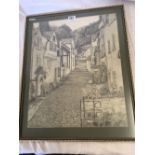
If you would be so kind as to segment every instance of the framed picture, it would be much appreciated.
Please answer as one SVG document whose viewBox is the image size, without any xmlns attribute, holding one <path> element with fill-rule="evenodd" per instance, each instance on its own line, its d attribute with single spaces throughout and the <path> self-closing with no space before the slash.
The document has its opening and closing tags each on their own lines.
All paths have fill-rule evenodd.
<svg viewBox="0 0 155 155">
<path fill-rule="evenodd" d="M 40 140 L 44 139 L 67 140 L 130 140 L 134 140 L 134 97 L 129 59 L 129 55 L 125 25 L 123 6 L 112 6 L 114 7 L 99 8 L 49 14 L 30 16 L 26 18 L 25 46 L 21 94 L 20 117 L 20 139 L 36 139 Z"/>
</svg>

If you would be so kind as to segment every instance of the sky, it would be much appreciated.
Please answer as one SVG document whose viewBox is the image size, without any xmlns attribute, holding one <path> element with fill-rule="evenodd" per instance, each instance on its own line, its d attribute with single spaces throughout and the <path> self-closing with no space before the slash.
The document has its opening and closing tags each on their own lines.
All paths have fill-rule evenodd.
<svg viewBox="0 0 155 155">
<path fill-rule="evenodd" d="M 76 18 L 71 20 L 70 19 L 60 20 L 51 21 L 50 20 L 49 25 L 54 26 L 60 26 L 65 24 L 69 26 L 73 31 L 79 28 L 89 25 L 91 23 L 93 23 L 99 20 L 99 16 L 92 16 L 88 17 L 82 17 L 78 18 L 74 17 Z"/>
<path fill-rule="evenodd" d="M 89 25 L 91 23 L 93 23 L 99 20 L 99 16 L 92 16 L 88 17 L 81 17 L 77 18 L 75 17 L 74 19 L 70 20 L 71 19 L 57 20 L 49 21 L 49 25 L 52 26 L 58 26 L 58 27 L 65 24 L 69 26 L 73 31 L 79 28 Z M 35 28 L 39 26 L 39 23 L 37 22 L 33 24 L 35 25 L 34 26 Z"/>
</svg>

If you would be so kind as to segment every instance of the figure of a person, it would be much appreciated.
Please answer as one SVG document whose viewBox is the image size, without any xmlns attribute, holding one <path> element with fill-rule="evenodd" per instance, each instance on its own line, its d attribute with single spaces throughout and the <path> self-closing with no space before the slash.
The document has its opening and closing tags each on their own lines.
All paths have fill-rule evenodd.
<svg viewBox="0 0 155 155">
<path fill-rule="evenodd" d="M 41 96 L 45 96 L 45 90 L 43 80 L 42 78 L 40 82 L 41 82 Z"/>
</svg>

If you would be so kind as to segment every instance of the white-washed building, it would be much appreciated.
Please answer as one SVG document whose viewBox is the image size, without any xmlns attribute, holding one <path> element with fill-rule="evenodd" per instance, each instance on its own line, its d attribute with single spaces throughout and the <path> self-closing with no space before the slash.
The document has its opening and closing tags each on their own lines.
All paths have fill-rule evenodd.
<svg viewBox="0 0 155 155">
<path fill-rule="evenodd" d="M 104 15 L 100 18 L 102 19 L 99 25 L 100 33 L 99 35 L 100 41 L 99 47 L 100 49 L 101 64 L 106 64 L 107 68 L 107 73 L 108 85 L 110 93 L 119 95 L 123 95 L 124 94 L 123 87 L 123 83 L 121 65 L 120 56 L 119 51 L 120 53 L 119 41 L 117 25 L 116 14 L 111 14 L 107 15 Z"/>
<path fill-rule="evenodd" d="M 75 47 L 74 42 L 72 38 L 67 39 L 69 38 L 65 39 L 61 39 L 59 43 L 60 49 L 61 62 L 61 71 L 62 69 L 64 73 L 62 73 L 62 76 L 66 76 L 70 73 L 69 72 L 74 70 L 75 68 Z"/>
<path fill-rule="evenodd" d="M 30 99 L 36 98 L 36 97 L 44 95 L 48 92 L 54 87 L 59 83 L 60 79 L 60 58 L 58 55 L 59 50 L 57 38 L 55 33 L 51 31 L 45 33 L 49 34 L 48 35 L 48 38 L 41 34 L 39 27 L 34 29 L 33 28 L 32 43 L 32 48 L 31 67 L 31 76 L 30 81 L 31 79 L 30 86 Z"/>
<path fill-rule="evenodd" d="M 91 70 L 92 65 L 91 62 L 92 54 L 93 50 L 92 52 L 93 49 L 91 45 L 88 45 L 86 49 L 85 48 L 84 56 L 86 60 L 86 67 L 89 72 L 92 72 L 92 68 Z"/>
<path fill-rule="evenodd" d="M 98 31 L 92 35 L 91 40 L 91 44 L 92 48 L 91 51 L 92 49 L 91 54 L 91 60 L 92 68 L 96 68 L 100 63 L 100 54 L 98 48 L 98 44 L 99 40 L 98 35 Z"/>
<path fill-rule="evenodd" d="M 70 48 L 65 44 L 61 42 L 61 50 L 60 59 L 61 73 L 61 78 L 63 78 L 67 76 L 70 72 L 71 71 L 70 68 Z"/>
<path fill-rule="evenodd" d="M 47 88 L 47 86 L 51 87 L 52 85 L 52 87 L 56 86 L 56 85 L 60 80 L 60 59 L 59 54 L 58 56 L 59 50 L 58 43 L 56 35 L 54 32 L 47 32 L 50 33 L 50 37 L 49 40 L 46 40 L 44 37 L 45 41 L 45 48 L 43 58 L 44 62 L 43 60 L 43 66 L 44 70 L 46 73 L 46 75 L 44 79 L 44 83 Z"/>
<path fill-rule="evenodd" d="M 41 95 L 41 85 L 43 77 L 44 72 L 43 71 L 43 57 L 44 45 L 42 40 L 42 36 L 39 28 L 37 27 L 38 28 L 33 28 L 32 39 L 32 46 L 31 50 L 32 50 L 31 60 L 31 64 L 30 81 L 30 92 L 29 90 L 30 94 L 29 96 L 31 101 L 33 99 L 36 97 Z"/>
</svg>

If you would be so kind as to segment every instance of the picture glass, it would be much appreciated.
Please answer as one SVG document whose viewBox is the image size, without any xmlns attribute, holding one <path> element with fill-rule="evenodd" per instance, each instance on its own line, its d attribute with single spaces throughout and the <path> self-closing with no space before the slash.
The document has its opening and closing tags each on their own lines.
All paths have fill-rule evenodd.
<svg viewBox="0 0 155 155">
<path fill-rule="evenodd" d="M 58 19 L 54 20 L 49 18 L 46 20 L 33 22 L 32 29 L 31 58 L 30 64 L 29 91 L 27 119 L 27 128 L 66 128 L 70 127 L 83 128 L 88 127 L 93 128 L 104 127 L 128 127 L 125 96 L 124 93 L 124 87 L 120 54 L 120 49 L 117 14 L 113 13 L 106 13 L 108 14 L 94 15 L 81 17 L 77 17 L 73 15 L 65 19 Z"/>
</svg>

